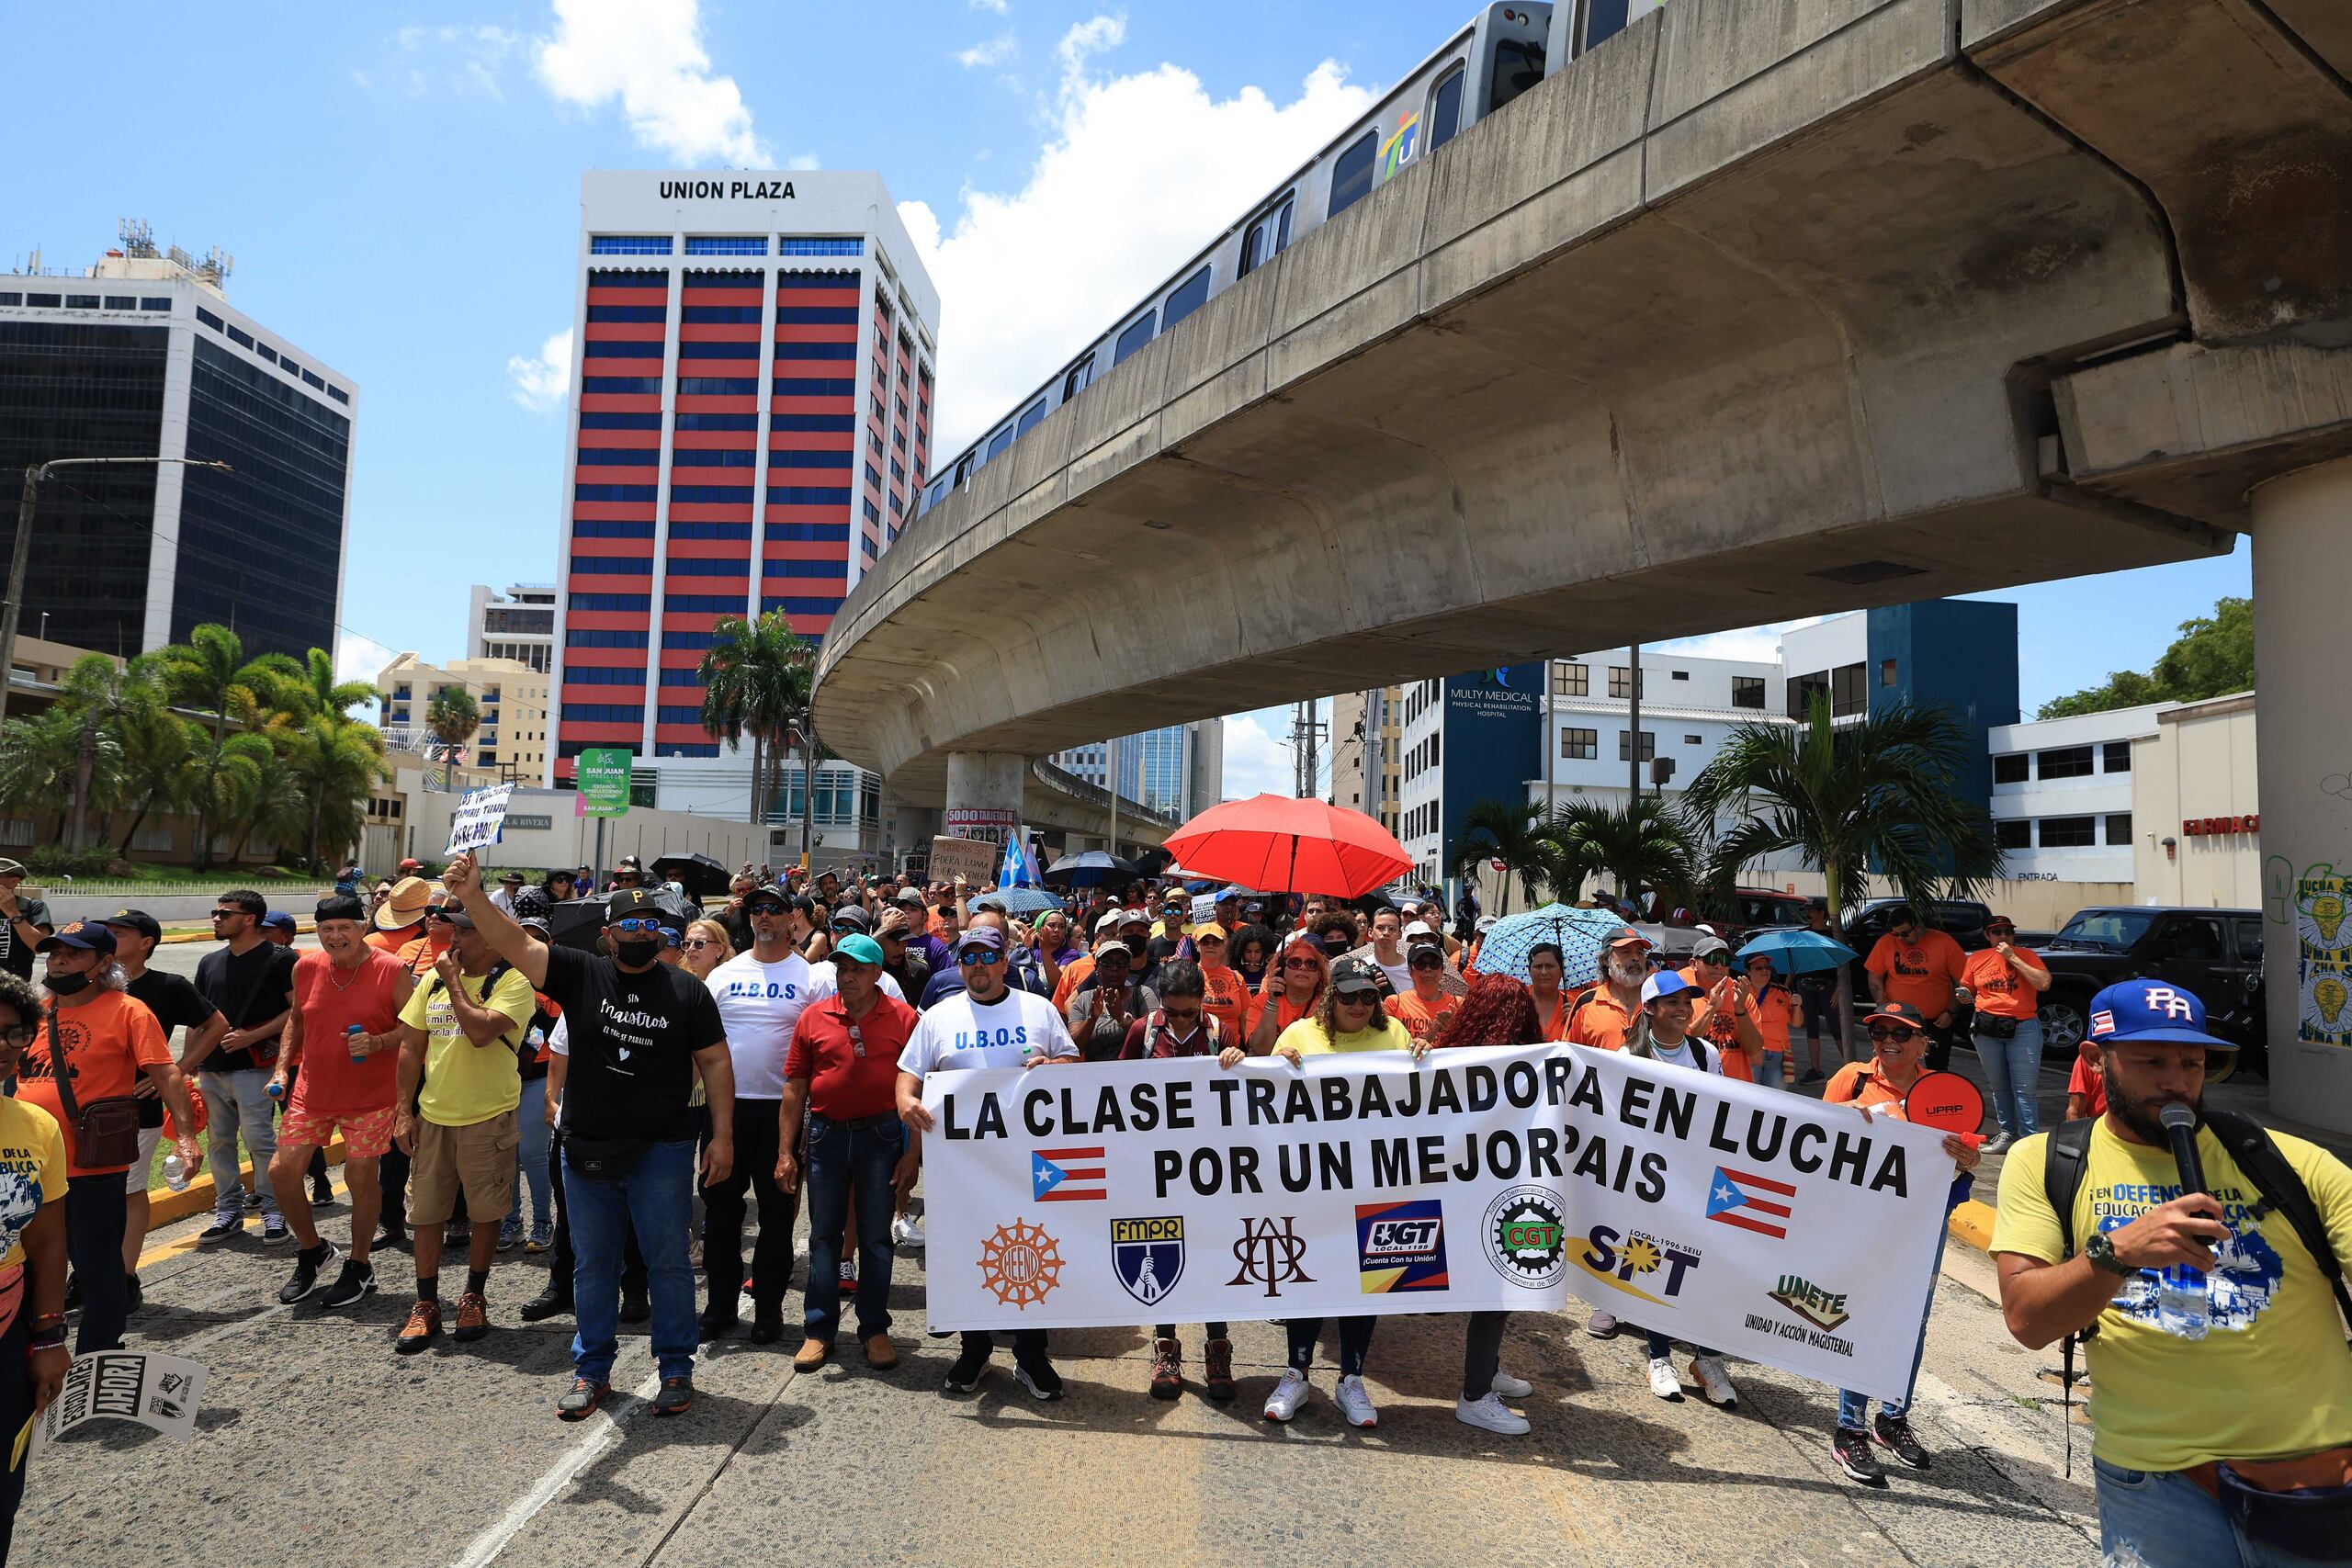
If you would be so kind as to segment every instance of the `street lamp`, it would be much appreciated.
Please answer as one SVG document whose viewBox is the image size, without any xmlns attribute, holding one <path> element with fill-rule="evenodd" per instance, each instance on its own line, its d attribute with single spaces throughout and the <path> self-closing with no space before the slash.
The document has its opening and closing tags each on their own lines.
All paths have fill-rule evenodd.
<svg viewBox="0 0 2352 1568">
<path fill-rule="evenodd" d="M 225 461 L 162 457 L 105 457 L 53 459 L 26 467 L 6 598 L 0 601 L 0 723 L 5 723 L 10 685 L 13 678 L 13 655 L 29 564 L 30 545 L 39 486 L 52 469 L 63 467 L 111 464 L 174 464 L 232 472 L 232 466 Z"/>
</svg>

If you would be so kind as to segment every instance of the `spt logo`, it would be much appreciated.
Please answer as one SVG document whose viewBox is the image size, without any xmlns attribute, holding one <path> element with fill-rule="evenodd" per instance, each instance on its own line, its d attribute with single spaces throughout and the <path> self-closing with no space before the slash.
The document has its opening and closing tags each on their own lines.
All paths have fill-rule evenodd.
<svg viewBox="0 0 2352 1568">
<path fill-rule="evenodd" d="M 1566 1260 L 1564 1216 L 1560 1201 L 1547 1187 L 1521 1184 L 1503 1190 L 1489 1203 L 1483 1217 L 1482 1237 L 1488 1260 L 1507 1280 L 1532 1289 L 1546 1289 L 1563 1277 Z"/>
<path fill-rule="evenodd" d="M 1356 1205 L 1362 1293 L 1446 1290 L 1449 1284 L 1442 1203 L 1434 1199 Z"/>
<path fill-rule="evenodd" d="M 1687 1277 L 1702 1260 L 1700 1250 L 1639 1231 L 1622 1233 L 1610 1225 L 1594 1225 L 1575 1261 L 1589 1275 L 1613 1289 L 1656 1304 L 1664 1304 L 1679 1296 Z"/>
</svg>

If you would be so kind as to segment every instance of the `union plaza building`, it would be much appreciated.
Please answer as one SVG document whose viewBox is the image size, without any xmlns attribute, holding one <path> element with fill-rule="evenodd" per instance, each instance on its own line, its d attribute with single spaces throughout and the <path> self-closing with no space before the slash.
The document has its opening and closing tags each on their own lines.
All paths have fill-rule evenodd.
<svg viewBox="0 0 2352 1568">
<path fill-rule="evenodd" d="M 582 175 L 571 418 L 563 477 L 548 782 L 568 785 L 582 749 L 623 746 L 635 751 L 639 795 L 663 809 L 745 818 L 751 784 L 751 746 L 730 749 L 704 732 L 697 667 L 722 617 L 778 610 L 808 638 L 820 638 L 850 588 L 906 526 L 931 455 L 938 298 L 880 176 L 870 172 L 590 172 Z M 888 836 L 878 778 L 835 761 L 818 769 L 814 811 L 820 861 L 882 850 Z M 792 766 L 763 812 L 795 855 L 802 806 L 800 769 Z"/>
</svg>

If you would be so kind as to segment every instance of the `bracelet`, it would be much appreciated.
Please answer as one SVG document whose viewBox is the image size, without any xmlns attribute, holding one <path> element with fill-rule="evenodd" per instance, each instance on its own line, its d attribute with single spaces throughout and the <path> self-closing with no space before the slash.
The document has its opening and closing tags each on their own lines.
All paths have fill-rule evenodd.
<svg viewBox="0 0 2352 1568">
<path fill-rule="evenodd" d="M 67 1345 L 67 1335 L 62 1326 L 46 1334 L 35 1335 L 28 1340 L 28 1348 L 33 1351 L 65 1348 Z"/>
<path fill-rule="evenodd" d="M 65 1324 L 65 1315 L 62 1313 L 35 1314 L 28 1318 L 28 1326 L 36 1334 L 51 1328 L 62 1330 Z"/>
</svg>

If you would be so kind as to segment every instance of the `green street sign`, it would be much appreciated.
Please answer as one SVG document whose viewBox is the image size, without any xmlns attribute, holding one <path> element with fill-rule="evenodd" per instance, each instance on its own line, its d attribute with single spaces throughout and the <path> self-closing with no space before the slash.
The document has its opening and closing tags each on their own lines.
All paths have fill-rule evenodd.
<svg viewBox="0 0 2352 1568">
<path fill-rule="evenodd" d="M 616 817 L 626 815 L 629 807 L 633 752 L 626 748 L 586 749 L 578 755 L 576 783 L 583 815 L 591 817 Z"/>
</svg>

